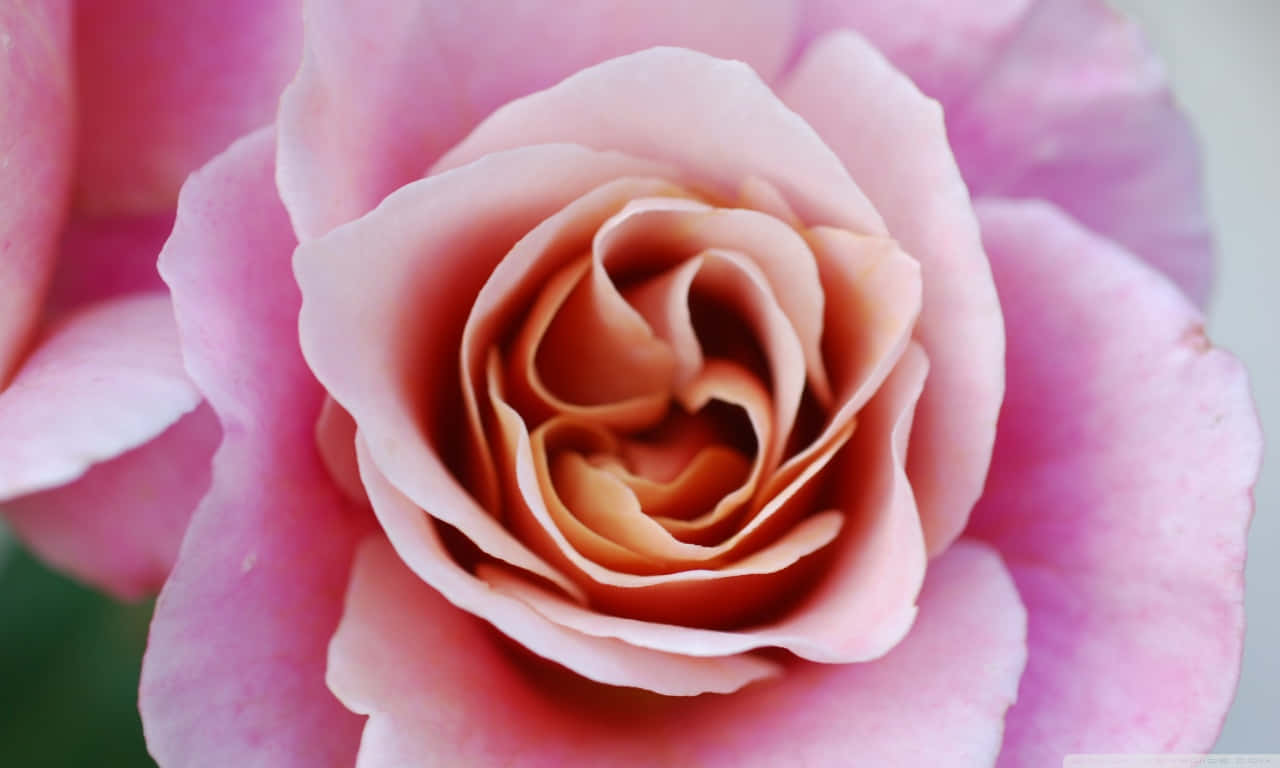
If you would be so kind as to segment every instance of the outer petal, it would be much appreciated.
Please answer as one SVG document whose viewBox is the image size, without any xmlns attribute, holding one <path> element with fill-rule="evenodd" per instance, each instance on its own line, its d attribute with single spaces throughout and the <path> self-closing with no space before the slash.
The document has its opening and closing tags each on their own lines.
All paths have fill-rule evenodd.
<svg viewBox="0 0 1280 768">
<path fill-rule="evenodd" d="M 0 6 L 0 134 L 0 389 L 4 386 L 22 354 L 37 323 L 46 285 L 56 260 L 57 238 L 66 211 L 73 163 L 73 96 L 70 66 L 71 14 L 66 0 L 18 0 Z"/>
<path fill-rule="evenodd" d="M 296 318 L 301 300 L 289 269 L 294 238 L 272 185 L 274 133 L 262 130 L 236 144 L 189 180 L 180 198 L 177 224 L 161 258 L 162 271 L 173 290 L 188 366 L 224 425 L 225 439 L 215 458 L 212 487 L 195 515 L 173 573 L 158 601 L 142 673 L 140 707 L 151 753 L 165 766 L 268 766 L 278 768 L 349 765 L 354 758 L 360 721 L 329 695 L 323 685 L 324 648 L 338 620 L 357 532 L 343 501 L 316 455 L 313 430 L 323 393 L 306 368 L 297 347 Z"/>
<path fill-rule="evenodd" d="M 672 699 L 586 683 L 563 672 L 533 668 L 506 651 L 483 625 L 449 604 L 376 543 L 362 550 L 342 624 L 330 650 L 329 684 L 353 710 L 370 713 L 357 765 L 363 768 L 444 764 L 534 766 L 588 765 L 635 766 L 666 765 L 745 766 L 860 764 L 886 767 L 940 765 L 959 768 L 990 765 L 999 744 L 1002 714 L 1012 699 L 1025 658 L 1025 614 L 997 555 L 983 545 L 963 542 L 934 562 L 921 601 L 920 618 L 909 636 L 887 656 L 875 662 L 837 666 L 799 664 L 775 681 L 760 683 L 733 695 Z"/>
<path fill-rule="evenodd" d="M 971 522 L 970 532 L 993 543 L 1006 558 L 1029 612 L 1029 664 L 1009 724 L 1001 766 L 1054 765 L 1068 752 L 1197 752 L 1210 748 L 1232 697 L 1240 662 L 1245 535 L 1262 442 L 1242 368 L 1230 355 L 1208 346 L 1198 313 L 1170 283 L 1108 241 L 1096 237 L 1053 208 L 1044 204 L 985 201 L 978 209 L 1010 330 L 1009 385 L 988 489 Z"/>
<path fill-rule="evenodd" d="M 96 465 L 75 482 L 44 492 L 24 496 L 2 505 L 6 519 L 20 538 L 47 561 L 81 579 L 129 599 L 158 591 L 172 568 L 190 517 L 209 485 L 210 462 L 222 432 L 210 408 L 202 405 L 146 444 L 115 458 Z"/>
<path fill-rule="evenodd" d="M 614 150 L 676 166 L 685 184 L 734 200 L 748 181 L 765 181 L 779 191 L 806 225 L 833 225 L 866 235 L 886 235 L 880 216 L 813 128 L 790 111 L 752 70 L 740 62 L 717 59 L 695 50 L 656 48 L 611 60 L 580 72 L 552 87 L 499 108 L 435 165 L 433 173 L 457 167 L 498 151 L 549 142 L 569 142 L 603 150 Z"/>
<path fill-rule="evenodd" d="M 72 314 L 51 329 L 0 397 L 0 500 L 61 485 L 83 474 L 92 464 L 115 457 L 151 439 L 198 405 L 200 397 L 183 369 L 169 297 L 155 294 L 113 300 Z"/>
<path fill-rule="evenodd" d="M 917 413 L 908 466 L 930 553 L 937 554 L 958 536 L 984 484 L 1004 385 L 1004 334 L 1000 309 L 967 191 L 948 146 L 941 110 L 858 36 L 847 32 L 831 34 L 814 43 L 778 91 L 819 133 L 835 151 L 884 218 L 892 236 L 921 264 L 924 294 L 920 318 L 915 334 L 927 351 L 932 369 Z"/>
<path fill-rule="evenodd" d="M 302 33 L 301 0 L 128 0 L 79 0 L 76 12 L 76 69 L 80 115 L 79 171 L 76 189 L 79 207 L 94 213 L 152 213 L 171 210 L 180 185 L 191 172 L 238 137 L 271 121 L 282 89 L 298 66 Z"/>
<path fill-rule="evenodd" d="M 307 6 L 307 36 L 302 70 L 283 98 L 280 122 L 280 186 L 296 230 L 305 241 L 366 212 L 393 190 L 423 175 L 433 162 L 495 108 L 511 100 L 549 86 L 572 73 L 609 58 L 660 44 L 683 46 L 724 57 L 744 59 L 768 77 L 779 71 L 791 41 L 792 0 L 619 0 L 605 4 L 581 0 L 530 2 L 425 0 L 361 2 L 350 0 L 310 0 Z"/>
<path fill-rule="evenodd" d="M 1045 198 L 1166 273 L 1197 303 L 1203 304 L 1212 279 L 1212 251 L 1201 193 L 1199 162 L 1191 129 L 1171 98 L 1163 70 L 1144 42 L 1138 28 L 1099 0 L 1002 0 L 962 4 L 940 0 L 910 0 L 908 6 L 834 0 L 804 0 L 801 41 L 834 27 L 852 27 L 862 32 L 927 93 L 943 102 L 952 145 L 967 182 L 976 195 Z M 920 19 L 920 24 L 902 24 L 902 18 Z"/>
</svg>

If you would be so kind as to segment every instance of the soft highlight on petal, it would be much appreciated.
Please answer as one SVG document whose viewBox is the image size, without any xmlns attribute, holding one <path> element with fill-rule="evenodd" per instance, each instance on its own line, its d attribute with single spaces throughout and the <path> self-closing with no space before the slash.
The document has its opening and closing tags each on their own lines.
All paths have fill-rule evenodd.
<svg viewBox="0 0 1280 768">
<path fill-rule="evenodd" d="M 1208 345 L 1199 314 L 1169 280 L 1045 203 L 981 201 L 978 210 L 1009 327 L 1009 385 L 988 488 L 967 533 L 988 541 L 1004 555 L 1029 612 L 1029 662 L 1009 724 L 1000 766 L 1052 764 L 1067 753 L 1200 752 L 1210 749 L 1233 695 L 1241 654 L 1245 536 L 1260 459 L 1261 439 L 1244 372 L 1235 358 Z"/>
</svg>

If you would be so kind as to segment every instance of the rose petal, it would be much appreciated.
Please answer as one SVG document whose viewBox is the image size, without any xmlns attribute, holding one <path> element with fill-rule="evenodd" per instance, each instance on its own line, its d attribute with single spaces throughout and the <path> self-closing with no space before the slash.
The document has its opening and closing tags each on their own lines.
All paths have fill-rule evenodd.
<svg viewBox="0 0 1280 768">
<path fill-rule="evenodd" d="M 660 421 L 670 398 L 674 362 L 670 348 L 657 337 L 638 314 L 606 280 L 592 279 L 597 269 L 586 257 L 561 269 L 548 280 L 527 314 L 510 349 L 507 366 L 513 401 L 520 403 L 519 411 L 540 419 L 561 412 L 623 430 L 643 429 Z"/>
<path fill-rule="evenodd" d="M 188 174 L 240 136 L 271 121 L 281 91 L 298 66 L 302 33 L 300 0 L 226 0 L 216 3 L 167 0 L 81 0 L 76 7 L 76 68 L 80 134 L 77 194 L 79 208 L 98 215 L 112 213 L 148 214 L 171 211 L 179 186 Z"/>
<path fill-rule="evenodd" d="M 201 398 L 184 371 L 169 297 L 149 294 L 94 305 L 62 319 L 37 346 L 0 399 L 0 500 L 54 487 L 80 477 L 91 465 L 117 456 L 155 437 L 199 404 Z"/>
<path fill-rule="evenodd" d="M 503 448 L 502 468 L 509 477 L 506 519 L 528 545 L 561 573 L 570 574 L 595 605 L 609 612 L 657 621 L 703 625 L 734 624 L 763 611 L 787 595 L 809 576 L 817 561 L 812 556 L 835 538 L 844 521 L 838 512 L 824 512 L 801 522 L 764 548 L 719 567 L 656 573 L 620 572 L 603 563 L 608 541 L 581 524 L 564 509 L 550 484 L 545 448 L 539 441 L 547 432 L 541 427 L 531 437 L 520 415 L 504 402 L 496 387 L 490 394 L 501 439 L 494 441 Z M 768 394 L 746 373 L 727 364 L 706 368 L 705 392 L 694 392 L 693 397 L 721 399 L 747 409 L 755 423 L 768 422 L 764 414 Z M 574 546 L 569 533 L 580 543 L 593 543 L 598 546 L 584 553 Z M 698 410 L 702 403 L 696 400 L 691 410 Z M 404 545 L 392 537 L 398 549 Z"/>
<path fill-rule="evenodd" d="M 540 221 L 501 257 L 475 298 L 463 329 L 461 357 L 463 396 L 472 451 L 470 459 L 471 484 L 486 506 L 492 508 L 497 490 L 487 439 L 481 421 L 477 392 L 482 389 L 487 355 L 541 291 L 545 296 L 556 273 L 588 248 L 599 225 L 633 198 L 655 195 L 679 196 L 686 193 L 669 182 L 651 178 L 623 177 L 601 184 Z M 641 411 L 626 420 L 645 421 L 654 407 L 654 397 L 643 397 L 625 407 Z M 533 394 L 520 391 L 523 382 L 516 380 L 511 384 L 518 397 Z M 592 416 L 600 419 L 601 413 L 597 410 Z M 526 326 L 535 324 L 526 319 Z"/>
<path fill-rule="evenodd" d="M 814 40 L 836 30 L 850 29 L 864 36 L 926 94 L 948 105 L 960 100 L 974 89 L 997 59 L 1030 7 L 1040 0 L 994 0 L 964 5 L 946 0 L 899 0 L 892 4 L 838 0 L 801 0 L 799 7 L 799 29 L 793 49 L 793 59 L 807 54 Z M 918 23 L 902 23 L 906 19 L 918 20 Z"/>
<path fill-rule="evenodd" d="M 460 341 L 470 305 L 505 254 L 540 222 L 600 185 L 624 176 L 652 176 L 657 166 L 620 155 L 561 145 L 547 145 L 492 155 L 472 165 L 411 184 L 393 194 L 375 211 L 319 240 L 301 244 L 295 255 L 295 272 L 305 298 L 299 322 L 300 340 L 309 364 L 332 397 L 353 415 L 381 473 L 401 492 L 495 556 L 573 590 L 573 586 L 507 532 L 457 480 L 440 455 L 446 415 L 451 421 L 464 411 L 450 372 L 458 365 Z"/>
<path fill-rule="evenodd" d="M 556 483 L 556 466 L 551 457 L 567 448 L 557 442 L 589 440 L 598 443 L 590 447 L 599 451 L 618 439 L 600 428 L 565 417 L 549 420 L 529 434 L 520 415 L 506 404 L 492 375 L 489 399 L 496 413 L 499 436 L 494 442 L 503 447 L 503 469 L 509 487 L 516 484 L 520 493 L 510 500 L 509 522 L 545 557 L 565 568 L 607 585 L 619 587 L 642 587 L 686 579 L 715 579 L 735 576 L 741 568 L 726 567 L 720 574 L 686 574 L 678 567 L 715 559 L 731 550 L 731 546 L 705 547 L 677 540 L 658 522 L 648 517 L 628 489 L 618 483 L 614 490 L 631 497 L 632 509 L 616 509 L 593 493 L 584 497 L 577 486 Z M 713 400 L 742 408 L 756 432 L 758 441 L 766 443 L 773 426 L 769 419 L 769 396 L 762 386 L 744 371 L 722 360 L 707 365 L 688 391 L 690 412 L 696 413 Z M 746 482 L 718 504 L 708 518 L 720 519 L 737 511 L 758 485 L 764 464 L 758 457 Z M 660 579 L 630 578 L 614 570 L 651 575 L 664 574 Z M 722 563 L 702 562 L 704 568 L 718 568 Z M 777 570 L 798 558 L 779 560 Z"/>
<path fill-rule="evenodd" d="M 882 235 L 886 232 L 878 214 L 836 158 L 809 125 L 784 106 L 750 68 L 740 62 L 719 60 L 693 50 L 659 48 L 624 56 L 576 73 L 556 86 L 507 104 L 493 113 L 434 166 L 433 173 L 451 169 L 496 151 L 549 142 L 569 142 L 604 150 L 615 150 L 674 165 L 685 183 L 732 200 L 747 178 L 758 177 L 775 186 L 807 224 L 839 226 L 861 234 Z"/>
<path fill-rule="evenodd" d="M 1171 96 L 1162 66 L 1146 44 L 1137 25 L 1099 0 L 1042 0 L 1034 4 L 1003 51 L 998 65 L 987 72 L 978 89 L 960 104 L 947 104 L 948 133 L 966 180 L 976 196 L 1029 197 L 1048 199 L 1092 230 L 1109 237 L 1172 278 L 1199 306 L 1205 303 L 1212 279 L 1213 256 L 1195 135 Z"/>
<path fill-rule="evenodd" d="M 966 541 L 954 546 L 931 566 L 931 577 L 921 597 L 921 617 L 909 637 L 888 656 L 872 663 L 841 666 L 797 665 L 778 678 L 729 696 L 665 699 L 573 681 L 568 674 L 527 675 L 483 626 L 439 597 L 386 553 L 385 545 L 365 545 L 345 616 L 331 649 L 329 682 L 349 707 L 371 715 L 362 740 L 359 765 L 366 768 L 439 763 L 528 766 L 607 764 L 613 766 L 696 765 L 714 766 L 837 765 L 851 758 L 879 767 L 941 765 L 963 768 L 990 765 L 999 746 L 1003 712 L 1012 700 L 1025 658 L 1025 615 L 999 558 L 983 545 Z M 927 727 L 921 725 L 920 712 L 929 712 Z"/>
<path fill-rule="evenodd" d="M 0 6 L 0 104 L 5 105 L 0 111 L 0 389 L 6 384 L 26 349 L 39 319 L 46 286 L 57 258 L 57 237 L 66 212 L 73 168 L 73 126 L 74 98 L 70 68 L 71 10 L 65 0 L 17 0 Z"/>
<path fill-rule="evenodd" d="M 1241 659 L 1244 540 L 1260 458 L 1260 436 L 1243 369 L 1230 355 L 1210 347 L 1202 332 L 1202 318 L 1171 283 L 1112 243 L 1092 234 L 1046 203 L 981 201 L 978 210 L 1009 327 L 1009 387 L 990 482 L 969 529 L 1004 553 L 1029 612 L 1030 659 L 1016 706 L 1010 712 L 1001 766 L 1043 765 L 1072 752 L 1200 752 L 1211 747 L 1233 694 Z"/>
<path fill-rule="evenodd" d="M 937 554 L 958 536 L 984 484 L 1003 387 L 1003 331 L 999 307 L 966 189 L 948 145 L 940 109 L 862 39 L 846 31 L 818 39 L 778 90 L 786 102 L 812 124 L 834 150 L 883 215 L 893 237 L 919 262 L 925 288 L 916 336 L 928 352 L 932 373 L 919 407 L 909 469 L 931 554 Z"/>
<path fill-rule="evenodd" d="M 43 559 L 76 578 L 129 600 L 158 591 L 172 568 L 192 512 L 209 486 L 210 462 L 222 434 L 216 418 L 203 404 L 144 445 L 94 466 L 71 484 L 11 500 L 3 505 L 3 515 L 17 536 Z"/>
<path fill-rule="evenodd" d="M 600 262 L 613 267 L 619 259 L 634 265 L 642 258 L 655 262 L 698 254 L 711 249 L 732 251 L 751 259 L 751 269 L 764 277 L 758 281 L 770 295 L 770 301 L 756 307 L 765 308 L 776 304 L 802 347 L 806 372 L 816 397 L 825 405 L 831 402 L 830 386 L 820 350 L 825 297 L 813 255 L 802 238 L 792 227 L 774 217 L 745 209 L 719 208 L 693 201 L 652 200 L 635 199 L 600 228 L 592 248 Z"/>
<path fill-rule="evenodd" d="M 591 637 L 569 630 L 542 617 L 521 601 L 490 588 L 488 584 L 459 567 L 445 549 L 432 519 L 388 483 L 374 465 L 363 440 L 358 443 L 362 478 L 392 546 L 378 538 L 363 546 L 355 570 L 343 626 L 361 623 L 365 611 L 390 601 L 405 611 L 422 611 L 419 598 L 425 592 L 435 595 L 427 583 L 456 606 L 482 618 L 536 654 L 562 664 L 588 678 L 613 685 L 641 686 L 667 695 L 686 696 L 712 691 L 729 692 L 779 671 L 773 663 L 752 657 L 702 660 L 635 647 L 616 640 Z M 352 710 L 366 714 L 368 705 L 353 700 L 348 693 L 349 687 L 330 670 L 330 686 Z M 412 598 L 408 606 L 400 605 L 401 596 Z"/>
<path fill-rule="evenodd" d="M 769 646 L 783 647 L 802 657 L 825 662 L 865 661 L 882 655 L 903 637 L 916 615 L 914 604 L 925 574 L 925 552 L 918 514 L 903 467 L 913 408 L 924 383 L 928 362 L 915 344 L 865 413 L 865 420 L 841 459 L 842 465 L 859 466 L 863 471 L 843 475 L 846 482 L 836 487 L 848 524 L 829 552 L 827 573 L 800 603 L 785 615 L 764 625 L 733 631 L 714 631 L 596 613 L 572 603 L 555 594 L 509 577 L 487 578 L 495 587 L 528 603 L 541 614 L 572 629 L 593 636 L 613 638 L 655 650 L 696 655 L 721 656 Z M 719 602 L 739 597 L 728 590 L 707 599 Z"/>
<path fill-rule="evenodd" d="M 368 211 L 390 192 L 422 176 L 429 166 L 495 108 L 606 59 L 659 44 L 682 46 L 749 63 L 768 78 L 778 71 L 788 50 L 793 3 L 773 0 L 617 0 L 606 7 L 583 0 L 511 4 L 497 0 L 479 0 L 462 4 L 440 0 L 369 4 L 349 0 L 313 0 L 307 4 L 306 48 L 302 68 L 282 100 L 280 189 L 304 242 Z"/>
<path fill-rule="evenodd" d="M 1213 259 L 1201 193 L 1200 172 L 1193 132 L 1173 101 L 1163 72 L 1137 27 L 1100 0 L 997 0 L 963 5 L 945 0 L 900 0 L 892 5 L 834 0 L 807 0 L 802 4 L 800 47 L 827 30 L 848 27 L 863 34 L 926 93 L 943 103 L 952 147 L 973 194 L 1049 199 L 1089 227 L 1113 239 L 1173 278 L 1197 303 L 1203 304 L 1211 282 Z M 902 24 L 905 18 L 926 20 L 917 24 Z"/>
<path fill-rule="evenodd" d="M 195 514 L 175 568 L 158 601 L 143 666 L 139 704 L 150 751 L 162 765 L 203 766 L 251 765 L 281 768 L 353 763 L 361 723 L 324 689 L 322 675 L 327 641 L 337 624 L 359 527 L 325 472 L 314 449 L 313 429 L 324 393 L 307 370 L 295 341 L 300 298 L 289 268 L 294 238 L 273 186 L 274 134 L 269 128 L 246 137 L 193 176 L 183 188 L 175 229 L 161 257 L 161 271 L 172 288 L 189 368 L 223 424 L 226 437 L 214 460 L 212 487 Z"/>
</svg>

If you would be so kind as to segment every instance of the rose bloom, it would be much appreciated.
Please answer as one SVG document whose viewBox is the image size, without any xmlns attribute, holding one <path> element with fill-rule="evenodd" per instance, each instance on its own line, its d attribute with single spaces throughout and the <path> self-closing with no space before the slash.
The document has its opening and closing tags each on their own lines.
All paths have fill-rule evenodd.
<svg viewBox="0 0 1280 768">
<path fill-rule="evenodd" d="M 1211 261 L 1192 138 L 1134 29 L 1093 0 L 841 2 L 362 3 L 315 0 L 304 7 L 244 1 L 201 12 L 175 4 L 77 17 L 20 4 L 8 47 L 62 64 L 21 69 L 13 87 L 31 111 L 2 125 L 22 142 L 19 167 L 53 171 L 41 206 L 8 207 L 1 222 L 18 247 L 3 290 L 32 305 L 11 384 L 0 396 L 6 466 L 44 480 L 6 483 L 24 537 L 109 587 L 166 523 L 185 522 L 196 489 L 172 465 L 203 466 L 198 441 L 170 438 L 187 410 L 150 393 L 150 320 L 127 323 L 95 304 L 66 320 L 37 302 L 33 265 L 62 245 L 57 270 L 75 282 L 114 272 L 106 248 L 75 249 L 77 222 L 170 205 L 171 186 L 141 184 L 154 169 L 183 169 L 277 92 L 282 62 L 301 62 L 275 113 L 187 178 L 158 265 L 171 297 L 184 367 L 222 432 L 208 482 L 156 607 L 139 700 L 150 749 L 162 766 L 473 765 L 1056 765 L 1067 752 L 1192 751 L 1210 747 L 1235 688 L 1241 645 L 1244 540 L 1261 443 L 1243 369 L 1201 332 Z M 71 44 L 125 57 L 129 67 L 67 74 Z M 69 81 L 81 100 L 102 101 L 103 129 L 81 105 L 74 166 L 66 121 Z M 119 496 L 107 517 L 86 485 L 95 477 Z M 93 77 L 129 85 L 94 93 Z"/>
</svg>

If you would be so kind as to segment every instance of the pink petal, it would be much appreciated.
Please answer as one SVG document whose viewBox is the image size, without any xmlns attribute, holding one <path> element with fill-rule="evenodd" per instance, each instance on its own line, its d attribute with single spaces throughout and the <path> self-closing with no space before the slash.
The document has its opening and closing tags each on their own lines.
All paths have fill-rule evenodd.
<svg viewBox="0 0 1280 768">
<path fill-rule="evenodd" d="M 557 271 L 588 249 L 599 226 L 632 198 L 656 195 L 677 196 L 688 193 L 658 178 L 640 178 L 638 168 L 620 178 L 602 183 L 535 224 L 505 252 L 499 255 L 471 304 L 461 340 L 461 364 L 463 375 L 463 397 L 473 450 L 469 460 L 475 468 L 471 482 L 484 489 L 475 491 L 489 507 L 496 492 L 496 481 L 482 423 L 477 395 L 485 365 L 486 354 L 529 308 L 537 295 L 550 291 Z M 659 166 L 650 166 L 650 173 L 666 171 Z M 646 404 L 643 398 L 627 407 Z"/>
<path fill-rule="evenodd" d="M 999 558 L 983 545 L 965 541 L 934 562 L 922 599 L 920 619 L 908 638 L 883 660 L 837 667 L 797 664 L 776 680 L 757 684 L 734 695 L 673 699 L 591 684 L 551 669 L 532 671 L 495 641 L 493 633 L 420 582 L 378 542 L 362 549 L 343 622 L 330 653 L 329 682 L 349 707 L 371 715 L 362 740 L 359 765 L 364 768 L 433 764 L 536 766 L 589 765 L 634 766 L 667 765 L 746 766 L 864 764 L 887 768 L 938 765 L 959 768 L 990 765 L 999 744 L 1003 712 L 1012 700 L 1025 658 L 1025 615 Z"/>
<path fill-rule="evenodd" d="M 957 3 L 946 0 L 904 0 L 891 4 L 834 0 L 805 0 L 799 38 L 805 42 L 832 28 L 849 27 L 864 35 L 927 94 L 943 102 L 951 144 L 973 194 L 1046 199 L 1168 274 L 1196 303 L 1204 304 L 1212 276 L 1211 244 L 1201 196 L 1200 170 L 1194 135 L 1170 96 L 1164 73 L 1136 27 L 1100 0 L 991 0 L 981 3 Z"/>
<path fill-rule="evenodd" d="M 920 265 L 924 288 L 923 305 L 915 335 L 927 351 L 932 369 L 918 410 L 909 459 L 909 471 L 931 554 L 939 553 L 959 534 L 984 484 L 1003 387 L 1003 333 L 1000 310 L 966 189 L 948 147 L 941 110 L 862 39 L 847 31 L 818 39 L 778 89 L 783 98 L 823 136 L 883 216 L 891 234 Z"/>
<path fill-rule="evenodd" d="M 74 161 L 73 124 L 74 99 L 70 61 L 71 13 L 66 0 L 17 0 L 0 6 L 0 132 L 0 389 L 6 384 L 26 349 L 39 319 L 45 289 L 57 257 L 58 234 L 66 213 Z"/>
<path fill-rule="evenodd" d="M 212 486 L 193 519 L 176 566 L 157 604 L 142 674 L 140 704 L 150 752 L 165 766 L 263 765 L 281 768 L 352 764 L 361 720 L 343 708 L 323 687 L 326 646 L 337 622 L 360 527 L 319 461 L 312 433 L 324 393 L 306 368 L 297 345 L 296 326 L 300 297 L 289 267 L 294 238 L 273 186 L 274 133 L 268 129 L 247 137 L 190 178 L 182 193 L 174 232 L 161 257 L 161 271 L 172 288 L 189 368 L 223 424 L 226 437 L 214 460 Z"/>
<path fill-rule="evenodd" d="M 301 0 L 226 0 L 214 3 L 186 0 L 80 0 L 76 13 L 76 68 L 80 134 L 77 196 L 79 207 L 93 213 L 157 213 L 171 210 L 180 185 L 187 175 L 240 136 L 273 120 L 280 92 L 299 66 L 302 29 Z"/>
<path fill-rule="evenodd" d="M 157 269 L 157 258 L 172 228 L 173 211 L 153 215 L 98 218 L 74 217 L 62 234 L 61 250 L 44 311 L 46 316 L 54 316 L 87 304 L 131 293 L 167 291 Z"/>
<path fill-rule="evenodd" d="M 58 486 L 81 476 L 91 465 L 117 456 L 152 439 L 198 405 L 201 399 L 183 368 L 171 303 L 166 295 L 146 294 L 97 304 L 66 317 L 48 331 L 7 389 L 0 393 L 0 500 Z"/>
<path fill-rule="evenodd" d="M 210 462 L 222 434 L 216 418 L 208 407 L 202 405 L 152 440 L 124 454 L 91 467 L 83 476 L 68 485 L 18 498 L 3 504 L 4 517 L 21 540 L 44 560 L 80 579 L 129 600 L 158 591 L 172 568 L 192 512 L 209 486 Z"/>
<path fill-rule="evenodd" d="M 1046 203 L 983 201 L 978 210 L 1009 326 L 1009 387 L 986 494 L 971 522 L 970 533 L 990 541 L 1004 554 L 1028 609 L 1030 659 L 1016 706 L 1011 711 L 1001 766 L 1049 765 L 1071 752 L 1199 752 L 1210 748 L 1232 697 L 1240 665 L 1245 532 L 1252 508 L 1251 487 L 1257 477 L 1261 439 L 1243 368 L 1230 355 L 1211 347 L 1203 335 L 1202 318 L 1172 283 L 1109 241 L 1095 236 Z"/>
<path fill-rule="evenodd" d="M 997 66 L 963 104 L 948 106 L 948 129 L 964 176 L 976 196 L 1037 197 L 1049 200 L 1089 228 L 1119 243 L 1173 279 L 1196 304 L 1205 304 L 1213 272 L 1212 244 L 1204 208 L 1197 143 L 1188 122 L 1174 103 L 1162 67 L 1144 41 L 1138 27 L 1099 0 L 1041 0 L 1022 21 Z"/>
<path fill-rule="evenodd" d="M 893 3 L 853 2 L 846 0 L 800 0 L 798 31 L 793 56 L 807 55 L 807 49 L 815 39 L 835 30 L 850 29 L 865 37 L 926 94 L 946 104 L 956 103 L 975 87 L 1001 54 L 1002 46 L 1015 31 L 1019 22 L 1037 0 L 988 0 L 978 3 L 959 3 L 946 0 L 897 0 Z"/>
<path fill-rule="evenodd" d="M 461 609 L 484 619 L 537 655 L 563 665 L 592 680 L 619 686 L 641 686 L 669 696 L 691 696 L 707 692 L 730 692 L 777 672 L 776 664 L 751 656 L 701 659 L 637 647 L 611 638 L 593 637 L 574 631 L 545 618 L 519 599 L 494 588 L 453 561 L 432 518 L 397 491 L 377 469 L 363 441 L 358 443 L 361 475 L 391 545 L 377 538 L 363 548 L 355 569 L 343 623 L 361 622 L 360 615 L 374 604 L 399 603 L 397 597 L 385 595 L 385 587 L 366 588 L 362 583 L 370 571 L 395 574 L 409 585 L 395 587 L 396 595 L 435 590 Z M 364 715 L 369 709 L 343 694 L 346 686 L 330 678 L 330 685 L 349 708 Z M 411 602 L 403 610 L 414 610 Z"/>
<path fill-rule="evenodd" d="M 433 173 L 454 168 L 500 150 L 551 142 L 568 142 L 604 150 L 614 150 L 672 165 L 680 171 L 679 181 L 727 199 L 735 199 L 744 182 L 754 177 L 774 185 L 807 224 L 838 226 L 861 234 L 884 235 L 884 226 L 878 214 L 829 149 L 810 126 L 783 105 L 765 83 L 744 63 L 713 58 L 699 51 L 661 47 L 618 58 L 579 72 L 555 86 L 499 108 L 434 166 Z"/>
<path fill-rule="evenodd" d="M 312 0 L 309 4 L 303 67 L 283 98 L 281 116 L 281 189 L 297 229 L 305 241 L 368 211 L 390 192 L 417 178 L 493 109 L 606 59 L 659 44 L 683 46 L 749 62 L 767 78 L 779 71 L 790 44 L 793 2 L 772 0 L 618 0 L 605 6 L 585 0 L 513 3 L 492 0 L 458 3 L 445 0 L 363 3 L 352 0 Z"/>
</svg>

